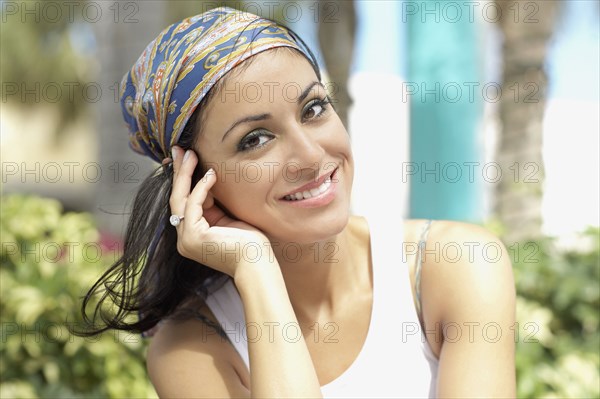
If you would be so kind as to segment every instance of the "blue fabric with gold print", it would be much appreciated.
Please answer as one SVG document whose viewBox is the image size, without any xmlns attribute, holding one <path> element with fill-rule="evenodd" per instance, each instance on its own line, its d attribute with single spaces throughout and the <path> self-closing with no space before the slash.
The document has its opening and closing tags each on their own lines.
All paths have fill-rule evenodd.
<svg viewBox="0 0 600 399">
<path fill-rule="evenodd" d="M 123 115 L 129 129 L 130 148 L 159 162 L 169 157 L 171 147 L 176 144 L 186 124 L 201 101 L 218 80 L 237 65 L 257 53 L 277 47 L 289 47 L 297 49 L 314 65 L 314 59 L 297 42 L 294 36 L 286 29 L 275 25 L 272 21 L 227 7 L 220 7 L 186 19 L 170 26 L 148 45 L 132 68 L 123 78 L 120 88 L 120 99 Z"/>
</svg>

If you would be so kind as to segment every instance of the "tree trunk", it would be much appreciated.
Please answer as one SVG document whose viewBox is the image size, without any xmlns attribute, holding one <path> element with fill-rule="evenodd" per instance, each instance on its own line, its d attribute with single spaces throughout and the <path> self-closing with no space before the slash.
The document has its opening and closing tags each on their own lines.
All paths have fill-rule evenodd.
<svg viewBox="0 0 600 399">
<path fill-rule="evenodd" d="M 496 159 L 502 171 L 502 178 L 496 187 L 494 213 L 504 227 L 503 240 L 511 244 L 520 240 L 541 236 L 542 217 L 541 212 L 544 179 L 545 175 L 542 154 L 542 125 L 547 93 L 547 75 L 544 69 L 548 43 L 554 28 L 559 1 L 511 1 L 495 0 L 496 4 L 502 11 L 499 23 L 504 38 L 503 55 L 502 93 L 499 113 L 501 125 Z"/>
<path fill-rule="evenodd" d="M 98 43 L 98 58 L 101 69 L 98 82 L 102 89 L 102 98 L 97 104 L 96 124 L 99 143 L 98 161 L 103 176 L 96 185 L 96 201 L 94 213 L 102 230 L 118 236 L 124 234 L 134 195 L 139 185 L 155 166 L 149 159 L 136 154 L 129 148 L 128 132 L 122 117 L 118 95 L 119 84 L 124 74 L 128 71 L 151 40 L 155 38 L 166 25 L 164 18 L 166 1 L 133 2 L 136 8 L 124 3 L 118 11 L 111 9 L 112 14 L 110 18 L 103 18 L 94 26 Z"/>
<path fill-rule="evenodd" d="M 323 56 L 332 90 L 331 95 L 338 114 L 344 124 L 348 129 L 348 111 L 352 101 L 348 92 L 348 83 L 355 41 L 356 19 L 354 1 L 349 0 L 319 1 L 319 12 L 318 16 L 319 26 L 318 33 L 320 46 Z"/>
</svg>

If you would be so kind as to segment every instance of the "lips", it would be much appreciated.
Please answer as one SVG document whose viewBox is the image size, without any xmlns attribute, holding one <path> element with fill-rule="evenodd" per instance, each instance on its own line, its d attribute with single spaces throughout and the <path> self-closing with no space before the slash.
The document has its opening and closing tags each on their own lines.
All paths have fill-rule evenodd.
<svg viewBox="0 0 600 399">
<path fill-rule="evenodd" d="M 315 181 L 307 184 L 296 189 L 283 196 L 281 199 L 287 201 L 299 201 L 304 199 L 308 199 L 316 197 L 322 194 L 327 191 L 330 187 L 332 183 L 332 179 L 336 172 L 337 168 L 329 173 L 325 174 Z"/>
</svg>

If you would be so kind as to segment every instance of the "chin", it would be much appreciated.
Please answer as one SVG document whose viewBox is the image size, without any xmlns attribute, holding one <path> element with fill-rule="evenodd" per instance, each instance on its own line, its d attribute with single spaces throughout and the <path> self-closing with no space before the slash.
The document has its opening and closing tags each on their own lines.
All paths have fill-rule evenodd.
<svg viewBox="0 0 600 399">
<path fill-rule="evenodd" d="M 289 225 L 286 223 L 283 227 L 281 223 L 272 225 L 280 227 L 270 231 L 271 234 L 267 234 L 270 240 L 278 242 L 293 242 L 301 245 L 314 243 L 316 242 L 330 240 L 339 234 L 342 233 L 348 224 L 350 216 L 350 211 L 348 206 L 343 210 L 332 210 L 331 214 L 317 220 L 301 222 L 295 225 Z"/>
</svg>

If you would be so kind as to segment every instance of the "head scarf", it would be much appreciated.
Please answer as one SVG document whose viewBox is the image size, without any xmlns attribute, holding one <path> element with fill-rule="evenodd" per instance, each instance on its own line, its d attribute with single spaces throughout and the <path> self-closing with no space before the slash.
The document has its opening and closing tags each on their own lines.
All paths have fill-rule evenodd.
<svg viewBox="0 0 600 399">
<path fill-rule="evenodd" d="M 200 102 L 221 77 L 246 59 L 263 51 L 278 47 L 290 47 L 298 50 L 315 66 L 314 58 L 308 49 L 299 46 L 294 36 L 286 29 L 258 16 L 226 7 L 220 7 L 186 19 L 170 26 L 160 33 L 158 37 L 149 44 L 131 69 L 123 78 L 120 88 L 120 99 L 123 115 L 129 129 L 130 147 L 136 152 L 150 157 L 159 163 L 170 156 L 171 147 L 176 144 L 186 124 Z"/>
</svg>

